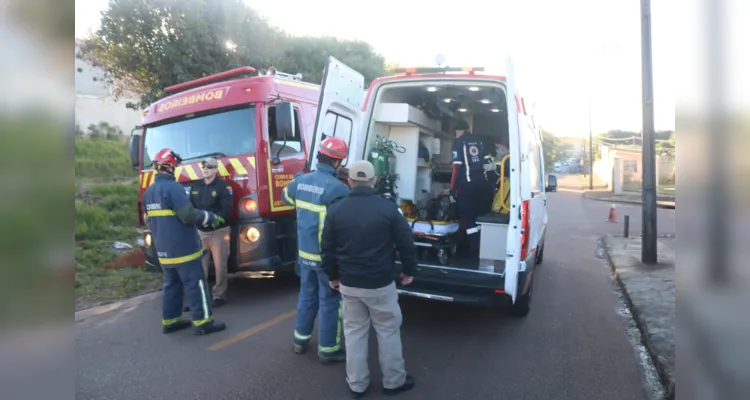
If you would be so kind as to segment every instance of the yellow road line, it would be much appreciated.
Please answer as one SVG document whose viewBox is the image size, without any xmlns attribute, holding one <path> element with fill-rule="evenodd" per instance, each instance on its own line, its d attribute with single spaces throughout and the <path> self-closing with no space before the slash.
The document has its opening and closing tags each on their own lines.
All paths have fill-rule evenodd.
<svg viewBox="0 0 750 400">
<path fill-rule="evenodd" d="M 219 342 L 209 347 L 208 350 L 213 351 L 219 350 L 246 339 L 266 329 L 276 325 L 296 315 L 296 309 L 282 314 L 274 318 L 235 335 L 234 336 Z"/>
</svg>

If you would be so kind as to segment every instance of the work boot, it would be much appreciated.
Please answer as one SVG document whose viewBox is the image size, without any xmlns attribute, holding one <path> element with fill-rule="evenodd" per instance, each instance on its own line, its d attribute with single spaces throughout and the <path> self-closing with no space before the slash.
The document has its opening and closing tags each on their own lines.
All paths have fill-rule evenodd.
<svg viewBox="0 0 750 400">
<path fill-rule="evenodd" d="M 293 349 L 294 353 L 298 354 L 302 354 L 306 352 L 307 344 L 303 344 L 293 343 Z"/>
<path fill-rule="evenodd" d="M 191 322 L 187 320 L 180 320 L 175 322 L 168 325 L 163 325 L 163 332 L 164 334 L 168 334 L 176 332 L 187 328 L 191 326 Z"/>
<path fill-rule="evenodd" d="M 205 323 L 194 327 L 194 334 L 197 336 L 210 334 L 216 332 L 222 331 L 226 328 L 226 324 L 215 320 L 210 321 Z"/>
<path fill-rule="evenodd" d="M 327 353 L 320 353 L 319 351 L 318 358 L 320 363 L 325 365 L 340 362 L 346 361 L 346 355 L 345 350 L 341 349 L 335 352 Z"/>
<path fill-rule="evenodd" d="M 212 307 L 216 308 L 220 307 L 225 304 L 226 304 L 226 300 L 224 299 L 219 298 L 215 298 L 212 303 Z"/>
<path fill-rule="evenodd" d="M 397 388 L 389 389 L 384 387 L 383 393 L 386 395 L 392 396 L 412 389 L 415 385 L 415 381 L 411 375 L 407 375 L 405 381 L 403 385 Z"/>
<path fill-rule="evenodd" d="M 348 391 L 350 398 L 355 399 L 360 399 L 366 395 L 367 389 L 361 392 L 359 392 L 352 390 L 349 386 Z"/>
</svg>

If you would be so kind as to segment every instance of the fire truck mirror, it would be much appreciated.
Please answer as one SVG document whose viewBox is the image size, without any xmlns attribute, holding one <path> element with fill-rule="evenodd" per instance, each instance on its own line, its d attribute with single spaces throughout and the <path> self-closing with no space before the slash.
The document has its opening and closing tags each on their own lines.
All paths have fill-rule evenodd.
<svg viewBox="0 0 750 400">
<path fill-rule="evenodd" d="M 138 171 L 139 169 L 140 159 L 139 155 L 140 151 L 140 143 L 141 133 L 133 133 L 130 138 L 129 147 L 131 166 L 134 170 Z"/>
<path fill-rule="evenodd" d="M 290 141 L 295 139 L 294 113 L 292 103 L 288 102 L 281 102 L 276 104 L 275 111 L 277 133 L 278 135 L 277 140 L 285 140 Z"/>
</svg>

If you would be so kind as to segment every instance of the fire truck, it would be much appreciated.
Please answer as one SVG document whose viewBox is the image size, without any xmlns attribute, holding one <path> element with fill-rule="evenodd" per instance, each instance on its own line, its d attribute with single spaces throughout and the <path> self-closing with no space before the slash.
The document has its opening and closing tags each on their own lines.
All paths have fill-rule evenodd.
<svg viewBox="0 0 750 400">
<path fill-rule="evenodd" d="M 293 272 L 297 258 L 296 221 L 294 209 L 282 201 L 282 190 L 299 172 L 312 170 L 311 143 L 322 141 L 324 130 L 328 136 L 352 137 L 353 122 L 333 112 L 320 116 L 318 105 L 321 100 L 321 86 L 301 81 L 301 75 L 290 75 L 270 68 L 257 71 L 251 67 L 243 67 L 165 88 L 166 97 L 148 106 L 143 113 L 142 124 L 132 131 L 130 141 L 130 155 L 132 167 L 140 172 L 140 196 L 154 181 L 155 173 L 150 160 L 158 150 L 169 147 L 182 156 L 183 162 L 175 171 L 176 180 L 189 192 L 192 184 L 203 178 L 199 163 L 207 157 L 216 157 L 219 163 L 219 176 L 231 186 L 234 198 L 228 241 L 230 242 L 229 272 L 248 271 L 273 271 L 277 273 Z M 151 233 L 147 229 L 144 234 L 147 268 L 155 273 L 161 271 Z M 141 200 L 138 209 L 140 224 L 145 225 Z M 355 101 L 360 103 L 363 89 L 360 84 Z"/>
</svg>

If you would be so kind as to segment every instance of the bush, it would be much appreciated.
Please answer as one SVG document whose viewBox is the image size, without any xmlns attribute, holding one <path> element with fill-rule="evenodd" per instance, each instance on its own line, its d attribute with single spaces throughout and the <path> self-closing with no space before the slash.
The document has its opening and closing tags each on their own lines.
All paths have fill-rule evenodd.
<svg viewBox="0 0 750 400">
<path fill-rule="evenodd" d="M 102 240 L 106 239 L 127 241 L 133 239 L 137 236 L 138 218 L 137 204 L 139 197 L 139 186 L 131 183 L 117 183 L 93 186 L 89 191 L 78 194 L 75 204 L 76 212 L 76 240 Z"/>
<path fill-rule="evenodd" d="M 75 241 L 76 274 L 75 279 L 76 309 L 119 300 L 158 289 L 160 285 L 161 275 L 147 272 L 139 265 L 113 270 L 103 270 L 101 266 L 123 256 L 122 252 L 114 248 L 113 243 L 118 240 L 135 246 L 139 237 L 137 203 L 139 199 L 139 187 L 136 172 L 130 168 L 128 145 L 122 141 L 106 140 L 106 135 L 96 140 L 76 138 L 75 147 L 76 182 L 79 189 L 75 196 Z"/>
<path fill-rule="evenodd" d="M 124 137 L 124 133 L 119 127 L 113 126 L 106 122 L 103 121 L 96 125 L 90 124 L 88 128 L 88 137 L 93 140 L 98 140 L 102 139 L 111 140 L 122 140 Z"/>
</svg>

